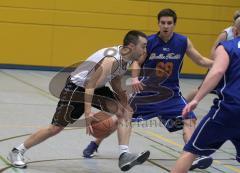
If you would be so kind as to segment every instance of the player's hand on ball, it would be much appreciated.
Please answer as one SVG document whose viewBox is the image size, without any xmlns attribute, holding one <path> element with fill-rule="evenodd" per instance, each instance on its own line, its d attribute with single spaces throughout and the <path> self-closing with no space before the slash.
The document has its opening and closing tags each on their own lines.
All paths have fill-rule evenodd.
<svg viewBox="0 0 240 173">
<path fill-rule="evenodd" d="M 94 132 L 93 131 L 92 124 L 91 126 L 92 121 L 97 121 L 99 120 L 95 117 L 94 116 L 95 113 L 92 112 L 88 114 L 85 113 L 86 128 L 86 134 L 91 135 L 93 135 Z"/>
</svg>

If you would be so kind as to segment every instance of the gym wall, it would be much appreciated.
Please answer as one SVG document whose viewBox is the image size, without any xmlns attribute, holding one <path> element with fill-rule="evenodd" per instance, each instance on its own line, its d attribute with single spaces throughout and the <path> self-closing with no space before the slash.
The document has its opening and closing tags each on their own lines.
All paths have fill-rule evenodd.
<svg viewBox="0 0 240 173">
<path fill-rule="evenodd" d="M 197 49 L 205 56 L 209 56 L 211 47 L 219 33 L 226 27 L 232 24 L 232 18 L 234 11 L 240 7 L 240 0 L 132 0 L 90 0 L 86 1 L 80 0 L 0 0 L 0 64 L 20 65 L 48 67 L 65 67 L 85 59 L 95 51 L 101 48 L 121 44 L 124 34 L 129 30 L 134 29 L 141 30 L 149 34 L 154 33 L 158 31 L 157 20 L 157 15 L 160 10 L 164 8 L 171 8 L 175 10 L 178 16 L 176 31 L 189 37 Z M 186 74 L 204 74 L 206 70 L 193 64 L 186 56 L 182 72 Z"/>
</svg>

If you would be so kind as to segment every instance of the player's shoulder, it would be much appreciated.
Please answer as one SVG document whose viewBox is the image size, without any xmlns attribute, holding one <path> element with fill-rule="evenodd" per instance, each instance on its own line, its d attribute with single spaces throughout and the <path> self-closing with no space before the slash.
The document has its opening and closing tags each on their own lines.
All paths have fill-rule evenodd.
<svg viewBox="0 0 240 173">
<path fill-rule="evenodd" d="M 231 32 L 232 32 L 232 28 L 234 27 L 230 26 L 226 28 L 222 31 L 228 32 L 226 33 Z"/>
<path fill-rule="evenodd" d="M 187 40 L 187 36 L 177 33 L 174 32 L 174 37 L 178 38 L 176 39 Z"/>
<path fill-rule="evenodd" d="M 95 56 L 108 57 L 115 57 L 119 55 L 119 50 L 120 46 L 111 46 L 113 47 L 108 47 L 102 48 L 98 50 L 94 53 Z"/>
<path fill-rule="evenodd" d="M 158 36 L 158 33 L 154 33 L 156 34 L 152 34 L 148 36 L 148 44 L 150 42 L 154 42 Z"/>
</svg>

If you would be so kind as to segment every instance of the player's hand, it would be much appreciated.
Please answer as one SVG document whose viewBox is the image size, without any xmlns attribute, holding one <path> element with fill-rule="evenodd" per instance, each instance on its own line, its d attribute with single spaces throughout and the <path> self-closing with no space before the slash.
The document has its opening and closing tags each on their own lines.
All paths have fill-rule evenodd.
<svg viewBox="0 0 240 173">
<path fill-rule="evenodd" d="M 142 89 L 143 90 L 144 85 L 140 80 L 139 82 L 138 77 L 134 77 L 133 79 L 132 77 L 132 86 L 133 92 L 139 93 Z"/>
<path fill-rule="evenodd" d="M 94 116 L 95 113 L 91 113 L 93 112 L 89 113 L 90 114 L 85 113 L 86 128 L 86 134 L 89 135 L 93 135 L 94 134 L 93 130 L 92 125 L 91 126 L 92 121 L 100 121 L 95 117 Z"/>
<path fill-rule="evenodd" d="M 184 108 L 182 112 L 182 116 L 185 117 L 192 111 L 197 107 L 198 103 L 198 101 L 197 100 L 193 100 L 187 104 Z"/>
</svg>

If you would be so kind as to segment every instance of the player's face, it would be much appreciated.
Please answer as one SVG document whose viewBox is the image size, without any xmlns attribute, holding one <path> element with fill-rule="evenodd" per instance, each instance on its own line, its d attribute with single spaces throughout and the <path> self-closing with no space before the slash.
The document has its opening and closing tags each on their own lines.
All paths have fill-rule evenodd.
<svg viewBox="0 0 240 173">
<path fill-rule="evenodd" d="M 136 60 L 145 54 L 146 54 L 147 40 L 147 39 L 143 37 L 139 37 L 138 43 L 137 44 L 133 46 L 131 60 Z"/>
<path fill-rule="evenodd" d="M 158 25 L 159 25 L 160 32 L 160 36 L 167 38 L 165 37 L 171 37 L 175 27 L 175 23 L 174 22 L 173 17 L 168 16 L 164 16 L 160 18 L 159 21 Z"/>
</svg>

